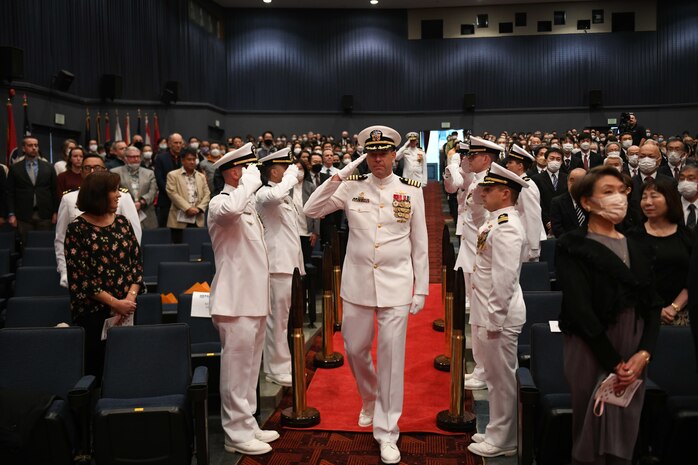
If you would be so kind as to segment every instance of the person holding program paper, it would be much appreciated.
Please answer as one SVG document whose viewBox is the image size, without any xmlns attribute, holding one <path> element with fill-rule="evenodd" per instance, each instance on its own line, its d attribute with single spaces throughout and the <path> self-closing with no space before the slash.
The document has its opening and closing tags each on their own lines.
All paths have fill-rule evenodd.
<svg viewBox="0 0 698 465">
<path fill-rule="evenodd" d="M 204 227 L 204 216 L 210 200 L 210 193 L 205 175 L 196 170 L 197 154 L 196 150 L 190 147 L 185 150 L 181 159 L 182 167 L 169 172 L 167 176 L 166 187 L 167 195 L 171 201 L 167 225 L 171 230 L 173 243 L 181 243 L 184 229 L 188 227 Z"/>
<path fill-rule="evenodd" d="M 142 280 L 143 270 L 140 247 L 131 224 L 126 217 L 116 213 L 120 196 L 118 175 L 110 172 L 95 172 L 84 179 L 77 198 L 77 208 L 83 212 L 67 228 L 64 244 L 73 323 L 85 328 L 85 372 L 100 379 L 102 372 L 105 345 L 101 338 L 105 319 L 111 316 L 131 317 L 136 309 L 136 297 L 143 288 Z"/>
<path fill-rule="evenodd" d="M 614 228 L 626 217 L 628 189 L 621 174 L 614 167 L 602 166 L 593 169 L 572 186 L 572 197 L 588 214 L 588 225 L 562 235 L 556 244 L 556 274 L 563 296 L 559 325 L 564 334 L 564 371 L 571 390 L 572 411 L 572 464 L 630 464 L 638 433 L 645 388 L 643 382 L 626 408 L 607 404 L 601 416 L 594 416 L 594 394 L 600 383 L 611 372 L 619 377 L 615 389 L 618 394 L 638 379 L 643 379 L 658 335 L 662 300 L 656 292 L 652 267 L 653 253 L 649 247 L 632 238 L 623 236 Z"/>
</svg>

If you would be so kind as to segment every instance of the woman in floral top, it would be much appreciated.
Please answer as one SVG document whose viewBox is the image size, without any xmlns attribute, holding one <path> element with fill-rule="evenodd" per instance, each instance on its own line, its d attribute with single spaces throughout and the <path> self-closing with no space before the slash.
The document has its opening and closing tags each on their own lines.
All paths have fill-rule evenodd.
<svg viewBox="0 0 698 465">
<path fill-rule="evenodd" d="M 101 378 L 104 355 L 104 342 L 100 340 L 105 318 L 117 315 L 126 320 L 136 310 L 136 298 L 142 287 L 142 262 L 140 248 L 129 221 L 123 216 L 115 214 L 120 196 L 118 175 L 110 172 L 94 172 L 84 179 L 77 200 L 77 208 L 84 212 L 68 226 L 65 239 L 65 252 L 73 322 L 85 329 L 85 357 L 86 373 Z"/>
</svg>

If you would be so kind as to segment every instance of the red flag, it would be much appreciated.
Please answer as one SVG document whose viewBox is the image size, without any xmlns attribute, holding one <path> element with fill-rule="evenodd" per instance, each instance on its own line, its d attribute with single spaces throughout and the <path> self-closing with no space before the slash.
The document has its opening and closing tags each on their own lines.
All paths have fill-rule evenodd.
<svg viewBox="0 0 698 465">
<path fill-rule="evenodd" d="M 89 109 L 87 107 L 86 110 L 85 126 L 84 141 L 84 147 L 87 148 L 89 147 L 89 142 L 91 139 L 91 125 Z"/>
<path fill-rule="evenodd" d="M 154 142 L 157 143 L 160 139 L 160 135 L 159 124 L 157 114 L 154 113 L 153 117 L 154 121 Z"/>
<path fill-rule="evenodd" d="M 130 145 L 130 138 L 131 140 L 130 131 L 130 117 L 128 111 L 126 115 L 125 130 L 125 137 L 124 142 L 128 145 Z"/>
<path fill-rule="evenodd" d="M 14 89 L 9 89 L 9 96 L 6 103 L 7 108 L 8 120 L 6 136 L 6 163 L 9 168 L 10 162 L 18 148 L 17 143 L 17 136 L 14 119 L 12 104 L 11 100 L 15 93 Z"/>
<path fill-rule="evenodd" d="M 116 119 L 114 133 L 114 141 L 122 141 L 123 139 L 122 133 L 119 120 L 118 110 L 115 110 L 115 117 Z"/>
<path fill-rule="evenodd" d="M 111 136 L 110 123 L 108 111 L 105 115 L 105 142 L 107 141 L 111 141 Z"/>
<path fill-rule="evenodd" d="M 101 128 L 101 118 L 100 113 L 98 110 L 96 117 L 96 134 L 98 145 L 102 145 Z"/>
<path fill-rule="evenodd" d="M 150 128 L 148 119 L 148 115 L 146 112 L 145 117 L 145 144 L 151 145 L 151 144 Z"/>
</svg>

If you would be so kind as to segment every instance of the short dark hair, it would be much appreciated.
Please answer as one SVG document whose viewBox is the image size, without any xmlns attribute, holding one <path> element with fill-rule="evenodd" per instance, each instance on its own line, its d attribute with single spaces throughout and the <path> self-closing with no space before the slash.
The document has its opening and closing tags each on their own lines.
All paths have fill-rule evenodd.
<svg viewBox="0 0 698 465">
<path fill-rule="evenodd" d="M 556 153 L 561 157 L 563 157 L 564 156 L 562 150 L 556 147 L 549 147 L 545 155 L 546 159 L 548 158 L 550 154 Z"/>
<path fill-rule="evenodd" d="M 83 179 L 78 195 L 77 202 L 78 209 L 90 214 L 97 216 L 105 215 L 109 209 L 109 193 L 117 190 L 120 182 L 120 175 L 107 171 L 93 173 Z"/>
<path fill-rule="evenodd" d="M 581 199 L 592 197 L 595 185 L 601 177 L 608 176 L 614 177 L 626 185 L 626 182 L 621 173 L 614 167 L 601 165 L 593 168 L 584 176 L 573 184 L 571 194 L 573 198 L 578 205 L 581 205 Z"/>
<path fill-rule="evenodd" d="M 689 153 L 690 151 L 687 145 L 683 140 L 682 138 L 674 136 L 666 140 L 666 146 L 668 147 L 669 143 L 672 143 L 679 142 L 682 144 L 683 152 L 685 153 Z"/>
<path fill-rule="evenodd" d="M 646 182 L 642 184 L 639 194 L 640 198 L 646 190 L 654 190 L 664 196 L 667 206 L 666 219 L 673 224 L 681 224 L 683 221 L 683 209 L 680 195 L 675 185 L 673 180 L 658 176 L 653 182 Z M 642 210 L 641 215 L 643 223 L 648 219 Z"/>
<path fill-rule="evenodd" d="M 102 157 L 95 153 L 89 153 L 89 152 L 85 154 L 83 158 L 83 163 L 87 160 L 92 158 L 96 158 L 100 160 L 104 166 L 104 161 Z"/>
<path fill-rule="evenodd" d="M 186 157 L 188 155 L 192 155 L 196 158 L 198 158 L 198 156 L 197 149 L 192 148 L 194 147 L 187 146 L 187 147 L 183 152 L 181 155 L 181 157 L 182 159 Z"/>
</svg>

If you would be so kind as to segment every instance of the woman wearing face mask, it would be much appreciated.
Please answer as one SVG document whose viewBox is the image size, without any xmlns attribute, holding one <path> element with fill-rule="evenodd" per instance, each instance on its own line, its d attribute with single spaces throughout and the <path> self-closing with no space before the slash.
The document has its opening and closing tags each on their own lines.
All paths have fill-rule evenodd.
<svg viewBox="0 0 698 465">
<path fill-rule="evenodd" d="M 594 393 L 602 380 L 610 373 L 617 374 L 616 391 L 620 392 L 639 378 L 644 379 L 658 333 L 661 300 L 655 291 L 651 257 L 652 252 L 647 245 L 635 239 L 625 237 L 615 229 L 627 213 L 627 187 L 621 174 L 613 167 L 595 167 L 572 187 L 573 199 L 589 213 L 588 225 L 565 234 L 558 239 L 556 249 L 556 271 L 563 298 L 559 324 L 564 334 L 564 368 L 566 378 L 571 389 L 572 416 L 572 464 L 630 464 L 638 432 L 644 395 L 644 382 L 638 389 L 629 405 L 623 408 L 607 404 L 601 416 L 594 416 Z"/>
<path fill-rule="evenodd" d="M 151 145 L 145 144 L 143 147 L 142 155 L 142 159 L 141 166 L 148 169 L 153 170 L 153 160 L 154 162 L 153 153 L 153 149 Z"/>
<path fill-rule="evenodd" d="M 69 155 L 67 159 L 66 170 L 61 173 L 57 176 L 56 182 L 58 198 L 60 200 L 64 194 L 79 188 L 82 182 L 81 168 L 84 155 L 84 151 L 82 147 L 74 147 L 69 151 Z"/>
<path fill-rule="evenodd" d="M 689 263 L 694 237 L 693 233 L 683 225 L 683 217 L 681 199 L 675 186 L 669 179 L 659 178 L 653 183 L 645 183 L 640 189 L 643 224 L 637 226 L 628 231 L 629 236 L 634 237 L 652 247 L 655 253 L 655 262 L 656 289 L 662 299 L 661 322 L 667 324 L 686 326 L 689 322 L 686 308 L 688 297 L 686 286 Z"/>
</svg>

